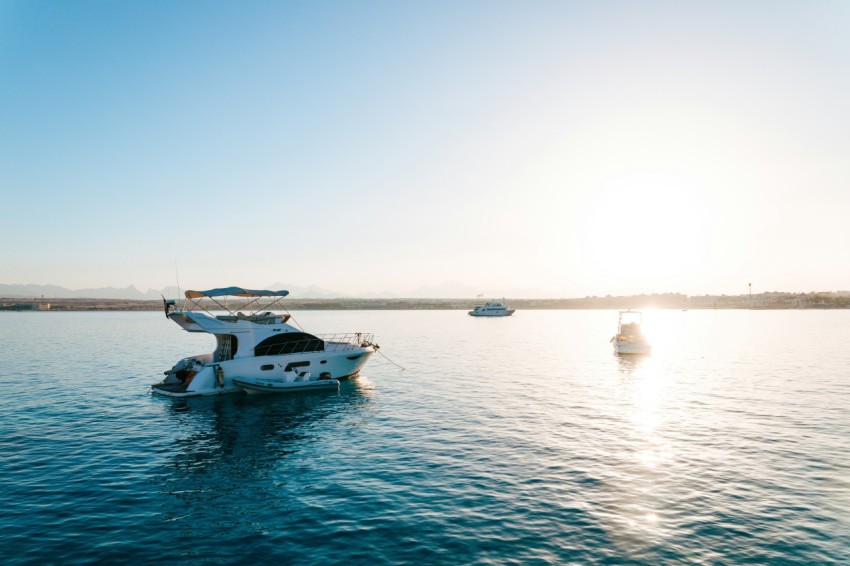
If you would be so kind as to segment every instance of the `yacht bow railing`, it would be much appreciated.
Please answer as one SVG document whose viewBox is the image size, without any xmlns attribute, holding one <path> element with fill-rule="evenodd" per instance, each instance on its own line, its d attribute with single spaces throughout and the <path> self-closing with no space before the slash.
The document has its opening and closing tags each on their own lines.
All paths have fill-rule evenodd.
<svg viewBox="0 0 850 566">
<path fill-rule="evenodd" d="M 374 345 L 374 335 L 371 333 L 343 333 L 341 334 L 333 334 L 315 335 L 320 339 L 324 341 L 325 345 L 325 351 L 349 350 Z"/>
</svg>

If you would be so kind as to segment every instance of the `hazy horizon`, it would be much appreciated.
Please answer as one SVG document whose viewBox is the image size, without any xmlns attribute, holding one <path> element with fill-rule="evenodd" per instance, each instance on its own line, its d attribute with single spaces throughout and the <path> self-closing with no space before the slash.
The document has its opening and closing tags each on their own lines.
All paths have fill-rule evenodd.
<svg viewBox="0 0 850 566">
<path fill-rule="evenodd" d="M 442 285 L 397 292 L 388 291 L 354 294 L 346 294 L 339 291 L 313 285 L 302 287 L 279 283 L 262 286 L 263 289 L 288 290 L 290 299 L 363 300 L 381 299 L 396 300 L 454 300 L 459 299 L 480 300 L 506 299 L 511 300 L 570 300 L 591 297 L 620 297 L 679 295 L 695 298 L 706 296 L 745 296 L 750 293 L 754 297 L 772 293 L 799 295 L 817 294 L 848 295 L 850 291 L 841 289 L 799 290 L 780 289 L 747 291 L 739 293 L 705 293 L 690 295 L 673 290 L 620 295 L 592 293 L 580 296 L 552 296 L 532 290 L 520 290 L 502 295 L 488 295 L 484 293 L 475 293 L 473 289 L 456 282 L 446 282 Z M 158 300 L 162 297 L 180 299 L 187 288 L 181 287 L 179 294 L 176 286 L 143 289 L 136 286 L 71 289 L 52 285 L 11 285 L 0 283 L 0 297 L 14 298 L 41 297 L 48 300 L 59 299 L 152 300 Z"/>
<path fill-rule="evenodd" d="M 425 288 L 456 282 L 492 298 L 522 290 L 551 297 L 677 292 L 690 295 L 778 291 L 800 292 L 849 289 L 850 193 L 850 3 L 720 2 L 702 4 L 589 2 L 267 3 L 35 3 L 18 0 L 0 6 L 0 112 L 1 282 L 9 284 L 51 284 L 69 288 L 128 287 L 159 289 L 174 285 L 177 271 L 182 289 L 239 285 L 257 289 L 279 280 L 353 295 Z"/>
</svg>

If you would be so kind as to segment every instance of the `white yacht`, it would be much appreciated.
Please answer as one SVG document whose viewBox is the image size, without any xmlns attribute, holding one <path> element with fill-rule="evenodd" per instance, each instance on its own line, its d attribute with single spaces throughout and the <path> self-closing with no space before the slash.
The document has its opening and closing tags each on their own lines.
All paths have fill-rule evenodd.
<svg viewBox="0 0 850 566">
<path fill-rule="evenodd" d="M 280 304 L 289 291 L 249 290 L 237 286 L 203 291 L 186 291 L 183 307 L 177 309 L 175 301 L 163 299 L 166 316 L 188 332 L 207 333 L 216 337 L 216 347 L 213 352 L 183 358 L 165 373 L 165 380 L 151 386 L 154 393 L 174 397 L 223 394 L 246 391 L 257 392 L 277 392 L 337 387 L 339 379 L 355 376 L 378 348 L 372 334 L 356 333 L 325 335 L 312 335 L 288 323 L 291 317 Z"/>
<path fill-rule="evenodd" d="M 651 346 L 642 332 L 642 312 L 627 310 L 619 312 L 618 327 L 617 334 L 611 338 L 610 342 L 612 343 L 615 353 L 620 354 L 649 354 L 651 351 Z"/>
<path fill-rule="evenodd" d="M 513 309 L 509 309 L 500 302 L 488 302 L 483 305 L 476 305 L 473 310 L 467 312 L 471 316 L 482 317 L 505 316 L 510 316 L 516 311 Z"/>
</svg>

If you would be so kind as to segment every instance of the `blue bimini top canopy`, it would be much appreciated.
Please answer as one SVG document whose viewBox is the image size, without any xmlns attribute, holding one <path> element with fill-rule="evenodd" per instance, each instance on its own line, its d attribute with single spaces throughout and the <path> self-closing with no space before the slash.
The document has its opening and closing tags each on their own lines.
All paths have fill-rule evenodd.
<svg viewBox="0 0 850 566">
<path fill-rule="evenodd" d="M 290 293 L 285 290 L 271 291 L 273 290 L 258 290 L 246 289 L 239 287 L 232 286 L 230 287 L 220 288 L 202 291 L 188 290 L 184 293 L 187 299 L 193 299 L 206 297 L 209 298 L 226 296 L 249 297 L 282 297 L 286 296 Z"/>
</svg>

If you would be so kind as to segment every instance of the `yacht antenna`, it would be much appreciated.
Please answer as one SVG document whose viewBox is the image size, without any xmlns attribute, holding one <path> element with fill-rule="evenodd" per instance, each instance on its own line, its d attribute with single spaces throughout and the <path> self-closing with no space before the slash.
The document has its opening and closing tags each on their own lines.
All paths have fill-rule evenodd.
<svg viewBox="0 0 850 566">
<path fill-rule="evenodd" d="M 175 260 L 174 264 L 175 266 L 175 272 L 177 288 L 177 297 L 176 297 L 179 301 L 180 295 L 179 273 L 178 271 L 177 262 L 176 260 Z"/>
</svg>

